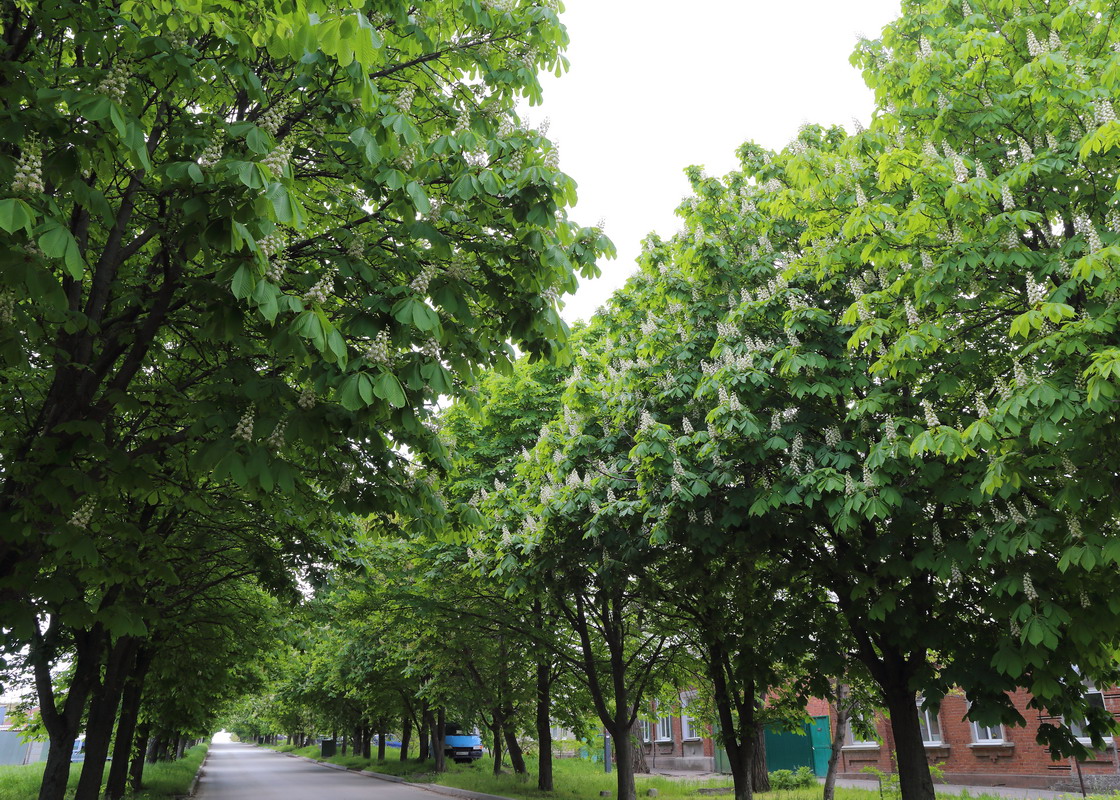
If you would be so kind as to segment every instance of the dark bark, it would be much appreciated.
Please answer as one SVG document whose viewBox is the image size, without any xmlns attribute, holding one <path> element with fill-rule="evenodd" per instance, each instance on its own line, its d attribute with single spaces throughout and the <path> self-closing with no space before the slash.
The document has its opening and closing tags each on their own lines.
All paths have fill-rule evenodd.
<svg viewBox="0 0 1120 800">
<path fill-rule="evenodd" d="M 188 741 L 186 737 L 181 734 L 177 738 L 175 756 L 175 760 L 183 759 Z"/>
<path fill-rule="evenodd" d="M 419 761 L 423 762 L 433 757 L 431 745 L 434 734 L 434 722 L 431 710 L 425 702 L 421 717 L 419 752 Z"/>
<path fill-rule="evenodd" d="M 435 764 L 434 767 L 436 772 L 444 772 L 446 769 L 445 746 L 446 732 L 446 711 L 444 707 L 440 706 L 437 712 L 434 729 L 433 740 L 433 756 Z"/>
<path fill-rule="evenodd" d="M 824 780 L 822 800 L 834 800 L 835 794 L 835 783 L 842 750 L 844 744 L 850 717 L 850 705 L 847 688 L 839 678 L 834 683 L 834 691 L 836 699 L 836 728 L 833 734 L 829 757 L 827 772 Z"/>
<path fill-rule="evenodd" d="M 751 785 L 754 792 L 761 793 L 767 792 L 771 790 L 766 760 L 765 732 L 763 724 L 756 721 L 753 731 L 753 745 L 751 749 Z"/>
<path fill-rule="evenodd" d="M 495 713 L 494 722 L 489 727 L 491 735 L 492 745 L 493 774 L 497 775 L 501 773 L 501 768 L 503 764 L 503 748 L 501 723 L 499 717 Z"/>
<path fill-rule="evenodd" d="M 629 731 L 628 744 L 632 751 L 632 762 L 634 766 L 634 772 L 637 774 L 650 774 L 650 768 L 646 760 L 642 737 L 641 724 L 636 718 Z"/>
<path fill-rule="evenodd" d="M 617 775 L 617 789 L 619 800 L 636 800 L 636 787 L 634 774 L 633 755 L 632 747 L 626 746 L 629 728 L 628 724 L 617 732 L 611 734 L 616 746 L 613 748 L 615 756 L 615 767 Z M 621 742 L 623 746 L 617 746 Z"/>
<path fill-rule="evenodd" d="M 915 692 L 909 688 L 907 676 L 896 673 L 895 678 L 880 682 L 890 718 L 891 731 L 894 741 L 902 800 L 934 800 L 935 792 L 920 728 Z"/>
<path fill-rule="evenodd" d="M 400 760 L 403 761 L 407 759 L 410 747 L 413 727 L 413 722 L 410 714 L 406 713 L 402 716 L 402 724 L 401 743 Z"/>
<path fill-rule="evenodd" d="M 50 668 L 56 652 L 59 625 L 55 617 L 43 634 L 37 632 L 30 655 L 34 672 L 41 717 L 49 737 L 49 749 L 38 796 L 39 800 L 62 800 L 67 790 L 72 753 L 82 718 L 82 713 L 99 671 L 104 642 L 99 625 L 92 630 L 78 632 L 75 637 L 76 659 L 69 689 L 61 710 L 58 709 Z"/>
<path fill-rule="evenodd" d="M 386 717 L 380 717 L 377 722 L 377 733 L 378 737 L 377 760 L 381 762 L 385 761 L 386 753 L 387 721 Z"/>
<path fill-rule="evenodd" d="M 508 716 L 503 725 L 503 733 L 512 768 L 516 774 L 521 775 L 527 774 L 525 761 L 522 750 L 516 736 L 516 730 Z"/>
<path fill-rule="evenodd" d="M 142 784 L 145 761 L 152 725 L 148 722 L 144 722 L 138 727 L 129 774 L 129 787 L 132 792 L 139 792 L 142 788 Z"/>
<path fill-rule="evenodd" d="M 536 705 L 535 724 L 538 747 L 538 790 L 550 793 L 554 788 L 552 755 L 551 718 L 551 661 L 542 654 L 536 661 Z M 535 607 L 539 614 L 540 606 L 539 602 Z"/>
<path fill-rule="evenodd" d="M 144 680 L 151 660 L 150 650 L 140 647 L 137 651 L 124 687 L 112 758 L 106 788 L 106 794 L 109 800 L 120 800 L 126 792 L 128 773 L 135 745 L 135 734 L 142 696 Z"/>
</svg>

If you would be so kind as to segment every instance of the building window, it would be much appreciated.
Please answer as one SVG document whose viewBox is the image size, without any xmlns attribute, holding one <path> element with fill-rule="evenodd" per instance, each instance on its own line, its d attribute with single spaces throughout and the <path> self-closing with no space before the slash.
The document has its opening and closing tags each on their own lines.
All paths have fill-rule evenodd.
<svg viewBox="0 0 1120 800">
<path fill-rule="evenodd" d="M 972 721 L 971 725 L 973 742 L 977 744 L 992 744 L 1002 743 L 1004 742 L 1002 725 L 998 723 L 994 725 L 985 725 L 976 721 Z"/>
<path fill-rule="evenodd" d="M 657 730 L 658 741 L 665 742 L 669 742 L 673 741 L 672 720 L 672 716 L 663 716 L 659 718 Z"/>
<path fill-rule="evenodd" d="M 1085 698 L 1089 707 L 1105 708 L 1104 697 L 1103 693 L 1095 687 L 1092 681 L 1086 678 L 1084 682 L 1086 687 Z M 1082 719 L 1068 722 L 1069 728 L 1076 738 L 1083 744 L 1091 745 L 1091 738 L 1088 733 L 1086 720 Z M 1103 736 L 1104 742 L 1112 742 L 1112 736 Z"/>
<path fill-rule="evenodd" d="M 687 711 L 693 699 L 693 695 L 681 695 L 681 736 L 682 740 L 696 740 L 701 738 L 700 733 L 693 717 L 688 714 Z"/>
<path fill-rule="evenodd" d="M 647 720 L 642 720 L 639 722 L 641 741 L 647 743 L 651 741 L 651 723 Z"/>
<path fill-rule="evenodd" d="M 875 747 L 879 746 L 879 742 L 874 739 L 863 739 L 858 735 L 857 730 L 853 723 L 854 720 L 849 719 L 846 726 L 846 738 L 847 744 L 844 746 L 859 747 Z"/>
<path fill-rule="evenodd" d="M 923 743 L 928 746 L 939 745 L 943 743 L 937 714 L 933 711 L 922 707 L 923 703 L 923 698 L 917 698 L 917 708 Z"/>
</svg>

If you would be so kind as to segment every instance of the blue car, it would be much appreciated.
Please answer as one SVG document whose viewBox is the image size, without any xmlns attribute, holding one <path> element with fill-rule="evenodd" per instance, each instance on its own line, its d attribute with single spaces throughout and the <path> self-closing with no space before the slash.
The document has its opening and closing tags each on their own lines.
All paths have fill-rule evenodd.
<svg viewBox="0 0 1120 800">
<path fill-rule="evenodd" d="M 449 722 L 445 728 L 445 736 L 444 751 L 445 757 L 453 759 L 457 763 L 469 763 L 482 757 L 483 751 L 481 739 L 478 735 L 461 733 L 460 726 Z"/>
</svg>

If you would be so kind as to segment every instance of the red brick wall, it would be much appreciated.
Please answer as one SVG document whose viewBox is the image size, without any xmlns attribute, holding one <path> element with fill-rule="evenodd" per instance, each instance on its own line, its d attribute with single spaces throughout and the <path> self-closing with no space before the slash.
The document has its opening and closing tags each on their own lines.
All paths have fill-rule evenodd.
<svg viewBox="0 0 1120 800">
<path fill-rule="evenodd" d="M 1027 721 L 1027 727 L 1003 727 L 1003 744 L 977 744 L 973 742 L 971 723 L 964 719 L 968 704 L 963 696 L 951 694 L 944 699 L 938 714 L 942 746 L 927 746 L 927 759 L 941 769 L 947 782 L 1042 787 L 1060 781 L 1076 780 L 1074 759 L 1052 760 L 1049 750 L 1034 740 L 1041 719 L 1038 711 L 1026 707 L 1031 695 L 1021 690 L 1011 696 L 1015 706 Z M 873 747 L 849 745 L 842 751 L 840 773 L 849 778 L 868 777 L 862 770 L 870 766 L 885 772 L 894 772 L 893 755 L 894 745 L 888 721 L 881 716 L 875 721 L 881 744 Z M 1118 771 L 1113 749 L 1109 749 L 1079 762 L 1084 775 L 1114 774 Z M 813 699 L 806 709 L 811 716 L 829 714 L 832 731 L 836 729 L 834 711 L 824 701 Z M 1120 715 L 1120 689 L 1104 692 L 1105 706 L 1116 715 Z"/>
</svg>

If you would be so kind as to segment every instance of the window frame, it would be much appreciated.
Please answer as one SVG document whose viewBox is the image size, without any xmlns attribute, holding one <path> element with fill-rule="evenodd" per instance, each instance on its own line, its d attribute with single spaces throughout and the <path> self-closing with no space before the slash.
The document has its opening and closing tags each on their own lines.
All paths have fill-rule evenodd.
<svg viewBox="0 0 1120 800">
<path fill-rule="evenodd" d="M 853 726 L 854 714 L 846 723 L 846 741 L 844 745 L 845 748 L 879 748 L 881 743 L 877 740 L 861 740 L 856 738 L 856 734 Z"/>
<path fill-rule="evenodd" d="M 693 699 L 693 695 L 681 695 L 681 737 L 682 741 L 697 741 L 703 738 L 697 728 L 695 719 L 686 712 Z"/>
<path fill-rule="evenodd" d="M 642 743 L 651 743 L 651 729 L 652 727 L 650 721 L 644 719 L 639 721 L 640 734 Z"/>
<path fill-rule="evenodd" d="M 659 716 L 657 726 L 657 742 L 674 742 L 672 727 L 672 715 Z M 663 735 L 667 729 L 668 735 Z"/>
<path fill-rule="evenodd" d="M 939 711 L 936 713 L 931 710 L 923 708 L 924 698 L 918 697 L 916 702 L 917 710 L 919 717 L 919 724 L 923 742 L 926 747 L 937 747 L 944 746 L 945 742 L 941 729 L 939 717 Z M 934 726 L 936 729 L 937 739 L 927 738 L 927 733 L 932 735 Z"/>
<path fill-rule="evenodd" d="M 990 725 L 986 725 L 975 720 L 969 720 L 972 743 L 978 745 L 992 745 L 1003 744 L 1007 743 L 1003 723 L 996 723 L 994 727 Z M 981 737 L 981 729 L 990 733 L 994 730 L 998 730 L 999 738 Z"/>
</svg>

